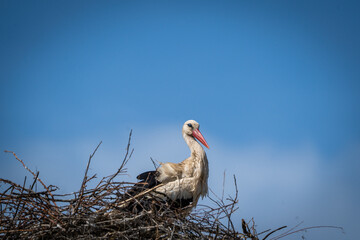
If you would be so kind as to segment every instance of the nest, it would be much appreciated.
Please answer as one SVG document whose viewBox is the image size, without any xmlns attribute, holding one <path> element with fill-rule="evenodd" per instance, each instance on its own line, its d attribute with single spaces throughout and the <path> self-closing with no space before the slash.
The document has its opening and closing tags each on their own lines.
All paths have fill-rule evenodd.
<svg viewBox="0 0 360 240">
<path fill-rule="evenodd" d="M 116 181 L 120 176 L 126 172 L 125 166 L 131 157 L 133 150 L 130 150 L 131 132 L 130 134 L 126 154 L 118 170 L 112 175 L 102 178 L 94 188 L 88 189 L 89 182 L 94 181 L 95 175 L 89 178 L 87 174 L 92 159 L 101 142 L 90 156 L 81 187 L 78 192 L 67 194 L 58 194 L 57 186 L 47 185 L 39 178 L 39 172 L 33 173 L 14 152 L 5 151 L 12 154 L 34 178 L 29 186 L 25 179 L 22 186 L 7 179 L 0 179 L 1 188 L 5 189 L 1 195 L 0 236 L 5 239 L 89 239 L 200 239 L 249 239 L 258 240 L 260 234 L 256 232 L 254 221 L 246 222 L 243 218 L 241 227 L 235 227 L 231 217 L 237 209 L 238 194 L 237 187 L 235 196 L 225 199 L 217 197 L 210 198 L 215 207 L 199 205 L 193 211 L 191 207 L 175 208 L 171 203 L 163 201 L 149 194 L 156 189 L 151 189 L 130 197 L 126 194 L 133 186 L 132 182 Z M 131 202 L 142 206 L 143 211 L 132 211 L 127 207 Z M 264 234 L 263 239 L 284 227 L 272 231 L 268 230 Z M 37 183 L 42 185 L 41 191 L 33 190 Z M 236 186 L 236 178 L 234 182 Z"/>
</svg>

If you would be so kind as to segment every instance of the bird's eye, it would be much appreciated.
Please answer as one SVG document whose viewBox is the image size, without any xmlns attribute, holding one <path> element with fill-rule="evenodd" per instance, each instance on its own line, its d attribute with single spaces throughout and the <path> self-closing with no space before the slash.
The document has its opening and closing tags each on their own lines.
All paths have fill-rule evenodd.
<svg viewBox="0 0 360 240">
<path fill-rule="evenodd" d="M 193 128 L 192 124 L 190 123 L 186 124 L 191 128 Z"/>
</svg>

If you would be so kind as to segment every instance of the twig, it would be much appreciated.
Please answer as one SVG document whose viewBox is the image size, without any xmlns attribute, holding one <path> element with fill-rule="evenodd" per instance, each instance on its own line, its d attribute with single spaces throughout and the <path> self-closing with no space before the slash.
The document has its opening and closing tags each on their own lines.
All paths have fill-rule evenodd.
<svg viewBox="0 0 360 240">
<path fill-rule="evenodd" d="M 88 171 L 91 161 L 91 160 L 102 143 L 102 141 L 100 141 L 100 142 L 95 149 L 92 154 L 90 154 L 86 169 L 82 184 L 79 192 L 79 197 L 77 203 L 75 207 L 72 215 L 76 214 L 77 211 L 80 205 L 81 201 L 84 191 L 87 180 L 87 175 Z"/>
<path fill-rule="evenodd" d="M 17 160 L 21 163 L 22 163 L 23 167 L 33 175 L 35 179 L 36 179 L 42 184 L 44 188 L 48 191 L 49 195 L 53 197 L 53 196 L 46 185 L 43 182 L 38 176 L 38 173 L 37 175 L 28 168 L 21 159 L 18 158 L 16 154 L 12 151 L 5 150 L 4 152 L 8 153 L 12 153 Z M 53 201 L 54 205 L 57 207 L 56 203 L 57 202 Z"/>
<path fill-rule="evenodd" d="M 127 163 L 128 161 L 131 157 L 133 153 L 134 149 L 132 149 L 131 153 L 130 151 L 130 155 L 129 156 L 130 143 L 131 143 L 132 129 L 129 134 L 128 142 L 126 150 L 126 153 L 121 165 L 120 166 L 117 172 L 111 176 L 108 180 L 108 184 L 109 183 L 121 172 L 123 168 Z"/>
<path fill-rule="evenodd" d="M 281 227 L 276 229 L 267 234 L 263 239 L 264 240 L 270 236 L 272 234 L 287 227 L 288 226 L 283 226 Z"/>
</svg>

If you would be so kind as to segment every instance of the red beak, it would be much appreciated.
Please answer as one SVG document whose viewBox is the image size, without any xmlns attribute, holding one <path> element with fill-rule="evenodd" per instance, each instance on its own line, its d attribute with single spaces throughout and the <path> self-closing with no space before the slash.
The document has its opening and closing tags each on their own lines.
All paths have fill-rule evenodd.
<svg viewBox="0 0 360 240">
<path fill-rule="evenodd" d="M 192 135 L 203 144 L 203 145 L 209 149 L 209 147 L 206 141 L 201 133 L 198 129 L 194 129 Z"/>
</svg>

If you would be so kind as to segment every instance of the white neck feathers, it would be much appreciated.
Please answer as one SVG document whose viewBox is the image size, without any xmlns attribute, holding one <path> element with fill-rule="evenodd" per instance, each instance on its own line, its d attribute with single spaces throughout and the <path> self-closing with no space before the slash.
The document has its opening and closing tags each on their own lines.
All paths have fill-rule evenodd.
<svg viewBox="0 0 360 240">
<path fill-rule="evenodd" d="M 190 136 L 185 133 L 183 133 L 183 137 L 189 148 L 191 152 L 191 156 L 193 156 L 197 158 L 203 158 L 205 154 L 205 152 L 201 145 L 197 142 L 193 136 Z"/>
<path fill-rule="evenodd" d="M 207 182 L 209 173 L 208 162 L 206 154 L 202 146 L 197 142 L 193 136 L 188 135 L 185 133 L 183 133 L 183 137 L 189 148 L 191 152 L 191 157 L 186 160 L 191 161 L 192 161 L 196 164 L 194 164 L 195 168 L 193 173 L 193 177 L 197 178 L 197 180 L 199 184 L 200 189 L 197 190 L 201 191 L 199 193 L 202 197 L 206 196 L 208 189 Z"/>
</svg>

